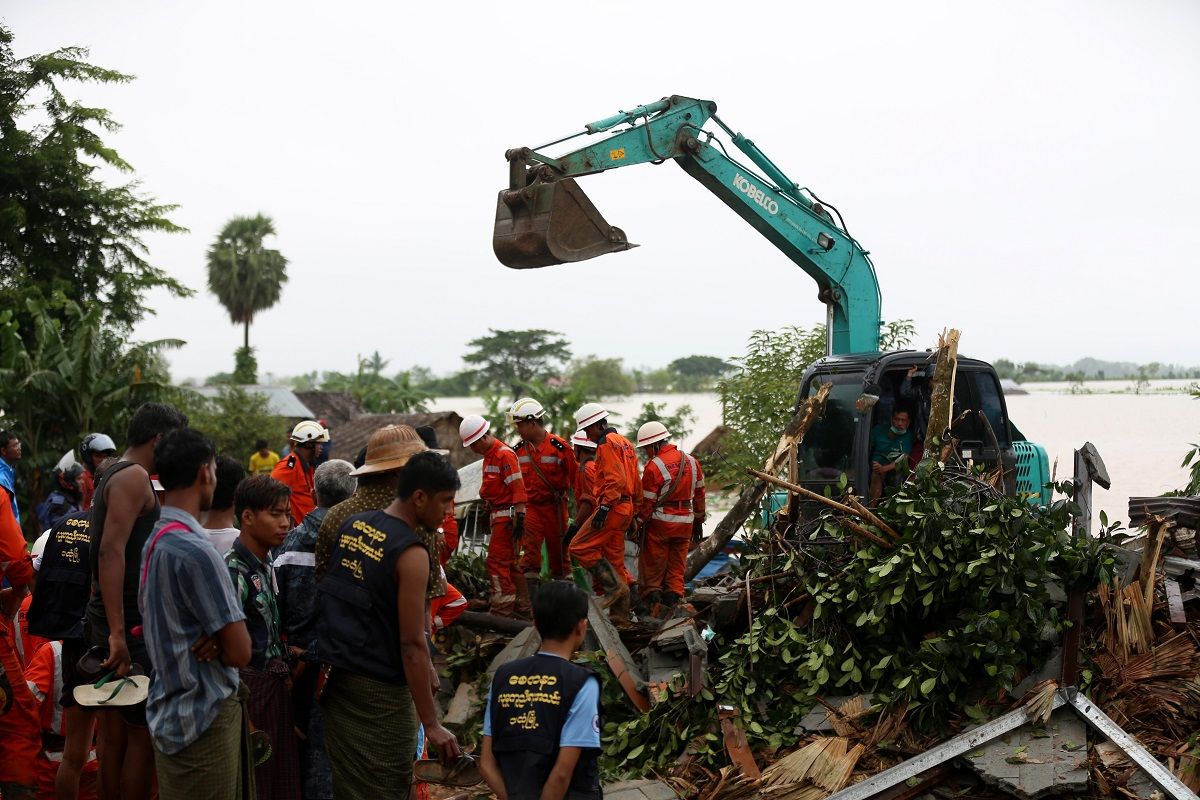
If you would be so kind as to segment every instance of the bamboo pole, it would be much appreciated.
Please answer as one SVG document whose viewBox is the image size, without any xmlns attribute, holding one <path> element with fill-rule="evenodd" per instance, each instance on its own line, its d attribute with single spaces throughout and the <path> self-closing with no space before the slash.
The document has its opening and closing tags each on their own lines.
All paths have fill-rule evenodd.
<svg viewBox="0 0 1200 800">
<path fill-rule="evenodd" d="M 957 355 L 960 333 L 957 329 L 950 329 L 939 336 L 939 343 L 935 370 L 930 389 L 930 411 L 927 429 L 925 459 L 936 458 L 943 462 L 949 457 L 952 439 L 950 434 L 957 364 Z"/>
</svg>

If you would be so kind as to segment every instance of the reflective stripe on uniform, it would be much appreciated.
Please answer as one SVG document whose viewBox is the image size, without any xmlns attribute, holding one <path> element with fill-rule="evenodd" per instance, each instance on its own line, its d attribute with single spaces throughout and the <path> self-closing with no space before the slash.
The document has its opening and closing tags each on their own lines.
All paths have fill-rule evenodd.
<svg viewBox="0 0 1200 800">
<path fill-rule="evenodd" d="M 695 516 L 692 512 L 685 515 L 668 514 L 660 510 L 652 513 L 651 518 L 656 520 L 673 523 L 685 523 L 690 524 L 694 522 Z"/>
<path fill-rule="evenodd" d="M 500 473 L 502 469 L 498 466 L 484 466 L 483 471 L 486 473 Z"/>
<path fill-rule="evenodd" d="M 280 554 L 274 561 L 272 565 L 276 568 L 286 566 L 315 567 L 315 553 L 311 553 L 300 551 L 288 551 Z"/>
<path fill-rule="evenodd" d="M 648 490 L 643 490 L 643 497 L 646 499 L 653 500 L 657 499 L 657 495 L 655 492 Z"/>
<path fill-rule="evenodd" d="M 669 484 L 670 480 L 670 475 L 665 463 L 661 458 L 656 456 L 650 461 L 658 470 L 664 482 Z"/>
<path fill-rule="evenodd" d="M 518 459 L 519 463 L 526 464 L 531 463 L 532 459 L 528 456 L 519 456 Z"/>
<path fill-rule="evenodd" d="M 541 456 L 539 462 L 545 464 L 562 464 L 562 459 L 556 456 Z"/>
<path fill-rule="evenodd" d="M 519 473 L 515 473 L 508 476 L 504 479 L 504 484 L 510 484 L 516 481 L 522 480 L 522 475 Z"/>
<path fill-rule="evenodd" d="M 514 509 L 509 509 L 501 511 L 495 511 L 491 513 L 490 518 L 492 520 L 514 517 Z"/>
</svg>

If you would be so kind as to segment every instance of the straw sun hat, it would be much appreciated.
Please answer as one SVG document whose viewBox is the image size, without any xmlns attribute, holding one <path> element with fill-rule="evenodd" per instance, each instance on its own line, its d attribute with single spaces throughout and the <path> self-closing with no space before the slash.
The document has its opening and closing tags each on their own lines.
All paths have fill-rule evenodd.
<svg viewBox="0 0 1200 800">
<path fill-rule="evenodd" d="M 364 465 L 349 474 L 356 476 L 387 472 L 402 468 L 412 456 L 428 449 L 413 427 L 406 425 L 389 425 L 375 431 L 368 441 Z"/>
</svg>

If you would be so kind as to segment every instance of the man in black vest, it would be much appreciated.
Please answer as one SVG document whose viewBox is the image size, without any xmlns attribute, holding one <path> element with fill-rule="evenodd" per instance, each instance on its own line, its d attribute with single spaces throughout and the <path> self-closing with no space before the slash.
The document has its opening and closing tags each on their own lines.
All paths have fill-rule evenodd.
<svg viewBox="0 0 1200 800">
<path fill-rule="evenodd" d="M 321 660 L 330 667 L 321 700 L 326 720 L 326 750 L 332 767 L 338 800 L 409 799 L 417 737 L 417 718 L 424 725 L 426 738 L 444 762 L 452 762 L 462 754 L 454 736 L 439 723 L 432 689 L 433 677 L 426 635 L 428 616 L 425 598 L 430 568 L 429 553 L 421 532 L 435 530 L 447 514 L 459 485 L 457 472 L 445 457 L 427 450 L 414 455 L 399 473 L 396 499 L 385 509 L 353 515 L 341 525 L 327 569 L 319 584 L 317 642 Z"/>
<path fill-rule="evenodd" d="M 534 622 L 542 641 L 538 654 L 500 667 L 493 678 L 485 713 L 480 771 L 499 800 L 599 800 L 601 796 L 598 765 L 601 723 L 599 678 L 592 671 L 569 661 L 583 642 L 587 628 L 588 595 L 571 582 L 555 581 L 542 586 L 533 599 Z"/>
<path fill-rule="evenodd" d="M 63 710 L 65 741 L 61 743 L 62 759 L 56 778 L 56 790 L 59 796 L 76 798 L 83 769 L 91 749 L 96 721 L 96 709 L 75 704 L 72 689 L 95 678 L 79 675 L 76 664 L 86 650 L 83 620 L 89 597 L 90 579 L 90 511 L 79 511 L 63 518 L 52 528 L 38 564 L 38 578 L 28 615 L 30 634 L 50 640 L 61 640 L 61 703 Z"/>
</svg>

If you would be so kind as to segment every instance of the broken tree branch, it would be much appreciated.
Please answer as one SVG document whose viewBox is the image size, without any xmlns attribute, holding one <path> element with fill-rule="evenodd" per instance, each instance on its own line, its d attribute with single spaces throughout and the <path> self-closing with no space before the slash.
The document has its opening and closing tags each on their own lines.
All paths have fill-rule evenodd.
<svg viewBox="0 0 1200 800">
<path fill-rule="evenodd" d="M 927 427 L 926 459 L 936 458 L 944 463 L 949 456 L 949 452 L 946 446 L 952 441 L 949 432 L 952 426 L 951 418 L 954 399 L 954 388 L 957 365 L 957 351 L 961 333 L 955 329 L 950 329 L 939 336 L 939 343 L 935 369 L 930 388 L 930 411 Z"/>
<path fill-rule="evenodd" d="M 757 506 L 766 490 L 767 484 L 760 481 L 742 491 L 734 505 L 717 526 L 714 532 L 689 553 L 686 563 L 685 580 L 691 580 L 730 540 Z M 832 386 L 830 382 L 821 385 L 813 396 L 804 401 L 804 405 L 787 425 L 774 453 L 764 466 L 768 472 L 778 470 L 790 452 L 791 445 L 801 442 L 808 430 L 823 413 L 826 399 Z"/>
</svg>

